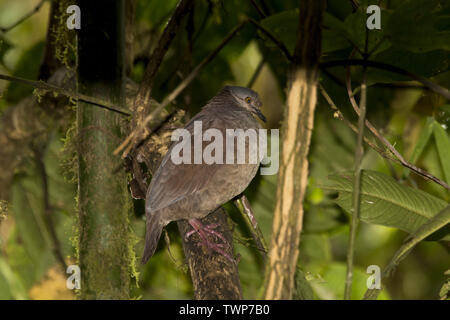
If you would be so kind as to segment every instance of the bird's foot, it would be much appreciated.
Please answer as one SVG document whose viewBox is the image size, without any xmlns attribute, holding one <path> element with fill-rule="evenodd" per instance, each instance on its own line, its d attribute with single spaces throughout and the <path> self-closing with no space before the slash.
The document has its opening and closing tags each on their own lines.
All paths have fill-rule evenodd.
<svg viewBox="0 0 450 320">
<path fill-rule="evenodd" d="M 199 244 L 224 256 L 233 263 L 237 262 L 224 250 L 231 247 L 227 240 L 217 231 L 215 230 L 220 224 L 214 224 L 206 225 L 202 224 L 199 220 L 195 219 L 190 219 L 192 220 L 188 220 L 189 224 L 193 227 L 193 230 L 185 234 L 185 238 L 186 242 L 194 233 L 197 233 L 201 240 Z M 221 240 L 224 243 L 216 243 L 210 239 L 210 236 L 214 236 Z"/>
</svg>

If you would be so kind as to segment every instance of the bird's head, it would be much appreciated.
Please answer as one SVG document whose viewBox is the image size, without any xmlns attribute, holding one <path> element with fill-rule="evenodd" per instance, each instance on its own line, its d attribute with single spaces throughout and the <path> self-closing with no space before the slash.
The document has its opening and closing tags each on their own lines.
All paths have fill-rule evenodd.
<svg viewBox="0 0 450 320">
<path fill-rule="evenodd" d="M 236 86 L 226 86 L 224 89 L 228 91 L 231 95 L 237 102 L 239 106 L 249 111 L 259 117 L 262 121 L 266 122 L 266 118 L 261 111 L 260 108 L 262 104 L 258 95 L 256 92 L 248 88 Z"/>
</svg>

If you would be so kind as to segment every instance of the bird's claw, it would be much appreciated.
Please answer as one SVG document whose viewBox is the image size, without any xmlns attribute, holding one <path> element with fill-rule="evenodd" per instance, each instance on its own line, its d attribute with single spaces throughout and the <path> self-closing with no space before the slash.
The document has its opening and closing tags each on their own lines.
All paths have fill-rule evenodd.
<svg viewBox="0 0 450 320">
<path fill-rule="evenodd" d="M 228 242 L 220 233 L 215 230 L 220 224 L 214 223 L 216 224 L 205 225 L 196 219 L 192 219 L 188 222 L 194 229 L 186 233 L 185 238 L 186 243 L 190 237 L 196 232 L 202 240 L 197 244 L 211 250 L 215 251 L 220 254 L 226 257 L 230 262 L 235 263 L 237 262 L 223 249 L 227 249 L 231 247 Z M 216 243 L 210 240 L 209 237 L 210 235 L 215 236 L 225 243 Z"/>
</svg>

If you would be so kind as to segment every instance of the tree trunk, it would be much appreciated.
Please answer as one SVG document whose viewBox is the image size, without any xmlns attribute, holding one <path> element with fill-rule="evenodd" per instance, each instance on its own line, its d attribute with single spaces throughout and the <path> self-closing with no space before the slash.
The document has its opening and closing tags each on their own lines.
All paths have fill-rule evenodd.
<svg viewBox="0 0 450 320">
<path fill-rule="evenodd" d="M 288 299 L 292 298 L 294 286 L 294 280 L 299 252 L 300 233 L 302 229 L 303 209 L 303 201 L 307 184 L 308 170 L 308 155 L 316 103 L 316 87 L 320 54 L 322 12 L 324 8 L 324 2 L 320 0 L 304 0 L 300 2 L 299 27 L 297 41 L 289 76 L 287 103 L 282 130 L 283 137 L 280 168 L 278 180 L 277 195 L 274 216 L 272 237 L 266 281 L 265 294 L 265 299 Z"/>
<path fill-rule="evenodd" d="M 79 244 L 78 250 L 81 275 L 81 299 L 129 299 L 130 266 L 128 213 L 130 206 L 126 177 L 119 157 L 113 156 L 113 150 L 121 142 L 120 121 L 121 115 L 83 102 L 78 102 L 77 114 L 78 148 L 78 166 Z M 81 29 L 78 34 L 78 92 L 110 101 L 118 105 L 124 105 L 124 0 L 113 1 L 103 0 L 78 0 L 81 11 Z"/>
</svg>

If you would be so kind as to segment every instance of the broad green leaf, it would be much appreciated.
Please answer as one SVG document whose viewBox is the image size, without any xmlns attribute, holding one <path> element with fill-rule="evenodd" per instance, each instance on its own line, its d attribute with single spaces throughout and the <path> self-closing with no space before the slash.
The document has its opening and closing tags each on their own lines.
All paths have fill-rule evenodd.
<svg viewBox="0 0 450 320">
<path fill-rule="evenodd" d="M 436 143 L 437 149 L 441 163 L 442 168 L 444 173 L 447 184 L 450 184 L 450 138 L 446 132 L 438 122 L 434 121 L 433 124 L 433 131 Z"/>
<path fill-rule="evenodd" d="M 404 186 L 398 183 L 392 178 L 386 175 L 376 171 L 364 170 L 362 174 L 361 187 L 361 199 L 360 218 L 363 222 L 382 225 L 397 228 L 412 233 L 429 220 L 449 204 L 445 201 L 423 191 Z M 332 183 L 324 188 L 338 192 L 337 204 L 350 214 L 352 210 L 353 172 L 348 172 L 337 175 L 329 176 Z M 450 239 L 450 235 L 446 234 L 444 240 Z"/>
<path fill-rule="evenodd" d="M 386 28 L 386 33 L 390 38 L 392 44 L 400 48 L 414 52 L 425 52 L 440 49 L 450 50 L 450 31 L 446 30 L 441 30 L 440 24 L 446 17 L 445 12 L 442 8 L 440 0 L 406 0 L 392 14 Z"/>
</svg>

